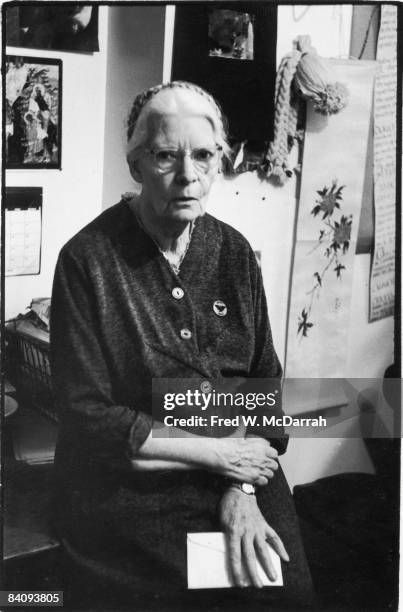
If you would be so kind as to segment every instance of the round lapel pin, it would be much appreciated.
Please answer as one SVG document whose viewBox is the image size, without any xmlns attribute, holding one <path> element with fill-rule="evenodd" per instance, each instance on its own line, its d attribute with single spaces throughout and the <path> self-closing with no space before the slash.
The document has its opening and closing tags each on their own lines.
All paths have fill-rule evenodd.
<svg viewBox="0 0 403 612">
<path fill-rule="evenodd" d="M 222 301 L 220 300 L 216 300 L 213 304 L 213 310 L 216 315 L 222 317 L 226 316 L 228 311 L 226 304 Z"/>
</svg>

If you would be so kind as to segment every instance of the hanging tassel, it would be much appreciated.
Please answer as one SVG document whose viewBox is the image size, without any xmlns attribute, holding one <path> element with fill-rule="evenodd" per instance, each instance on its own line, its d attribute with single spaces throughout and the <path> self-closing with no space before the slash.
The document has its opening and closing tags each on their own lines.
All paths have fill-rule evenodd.
<svg viewBox="0 0 403 612">
<path fill-rule="evenodd" d="M 334 114 L 340 111 L 347 105 L 348 95 L 347 89 L 342 83 L 336 82 L 332 82 L 332 76 L 324 60 L 318 55 L 316 50 L 311 45 L 310 36 L 299 36 L 294 42 L 294 48 L 301 52 L 301 56 L 295 73 L 293 82 L 295 90 L 305 99 L 312 100 L 314 110 L 319 113 L 326 115 Z"/>
</svg>

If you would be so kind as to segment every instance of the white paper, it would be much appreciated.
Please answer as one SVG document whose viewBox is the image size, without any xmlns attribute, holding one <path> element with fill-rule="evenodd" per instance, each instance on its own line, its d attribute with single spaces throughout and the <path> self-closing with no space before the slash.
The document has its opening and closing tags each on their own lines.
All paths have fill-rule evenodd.
<svg viewBox="0 0 403 612">
<path fill-rule="evenodd" d="M 228 562 L 228 557 L 227 542 L 224 534 L 220 532 L 212 532 L 210 533 L 188 533 L 187 538 L 187 554 L 188 588 L 193 589 L 222 588 L 227 588 L 235 586 L 230 572 Z M 270 581 L 258 560 L 257 565 L 257 571 L 260 578 L 265 586 L 282 586 L 283 582 L 280 557 L 278 555 L 268 543 L 267 546 L 277 577 L 276 581 Z M 243 568 L 243 577 L 248 581 L 246 568 Z"/>
<path fill-rule="evenodd" d="M 41 234 L 41 208 L 30 208 L 24 209 L 10 209 L 5 211 L 5 276 L 11 276 L 20 275 L 39 274 L 40 270 Z"/>
<path fill-rule="evenodd" d="M 375 213 L 375 244 L 370 286 L 370 322 L 394 315 L 395 282 L 395 222 L 396 188 L 395 184 L 396 170 L 396 116 L 397 74 L 396 70 L 397 54 L 397 6 L 382 5 L 381 22 L 377 48 L 377 68 L 375 84 L 374 107 L 374 191 Z"/>
</svg>

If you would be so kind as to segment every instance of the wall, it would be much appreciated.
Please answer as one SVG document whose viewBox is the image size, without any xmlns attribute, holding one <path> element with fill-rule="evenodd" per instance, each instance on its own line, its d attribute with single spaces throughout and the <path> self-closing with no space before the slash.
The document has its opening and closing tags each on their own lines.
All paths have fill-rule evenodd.
<svg viewBox="0 0 403 612">
<path fill-rule="evenodd" d="M 259 181 L 254 173 L 244 173 L 232 179 L 219 181 L 213 186 L 208 209 L 210 213 L 236 228 L 248 239 L 253 249 L 261 253 L 261 267 L 267 298 L 274 343 L 280 360 L 284 363 L 286 331 L 287 323 L 287 306 L 291 265 L 291 259 L 296 206 L 295 201 L 295 180 L 291 180 L 281 189 L 276 188 L 264 181 Z"/>
<path fill-rule="evenodd" d="M 34 297 L 50 297 L 54 268 L 59 250 L 68 239 L 101 211 L 102 183 L 100 179 L 102 174 L 104 138 L 103 130 L 105 109 L 106 55 L 107 7 L 99 7 L 99 29 L 100 53 L 88 54 L 31 49 L 7 48 L 7 53 L 35 57 L 61 58 L 63 65 L 62 121 L 62 170 L 35 169 L 31 170 L 7 170 L 6 175 L 6 186 L 43 186 L 42 234 L 42 262 L 40 275 L 9 277 L 5 279 L 5 315 L 6 319 L 24 311 Z"/>
<path fill-rule="evenodd" d="M 331 6 L 327 5 L 302 5 L 287 5 L 278 7 L 277 60 L 278 65 L 282 57 L 292 49 L 292 41 L 299 35 L 310 35 L 312 45 L 321 56 L 328 57 L 348 57 L 350 48 L 350 37 L 351 27 L 352 5 L 345 5 L 335 4 Z"/>
<path fill-rule="evenodd" d="M 105 112 L 105 150 L 102 195 L 104 209 L 117 202 L 124 191 L 133 191 L 134 187 L 125 159 L 125 122 L 135 96 L 146 88 L 161 82 L 163 73 L 165 8 L 158 6 L 110 6 L 109 11 L 106 105 Z"/>
</svg>

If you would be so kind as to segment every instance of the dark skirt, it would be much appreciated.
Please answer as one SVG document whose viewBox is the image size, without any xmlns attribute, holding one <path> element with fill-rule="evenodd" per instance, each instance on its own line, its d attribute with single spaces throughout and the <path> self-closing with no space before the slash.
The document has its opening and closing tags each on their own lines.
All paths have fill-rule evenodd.
<svg viewBox="0 0 403 612">
<path fill-rule="evenodd" d="M 290 563 L 282 563 L 284 587 L 187 590 L 186 536 L 188 532 L 209 532 L 222 531 L 218 518 L 218 506 L 226 484 L 222 478 L 203 471 L 135 473 L 122 477 L 112 473 L 98 473 L 58 495 L 58 529 L 65 553 L 67 582 L 65 589 L 65 603 L 73 607 L 100 609 L 179 610 L 256 610 L 289 608 L 295 610 L 312 605 L 313 597 L 312 583 L 301 540 L 298 523 L 291 494 L 280 467 L 274 478 L 258 492 L 258 505 L 268 523 L 280 536 L 290 557 Z"/>
</svg>

